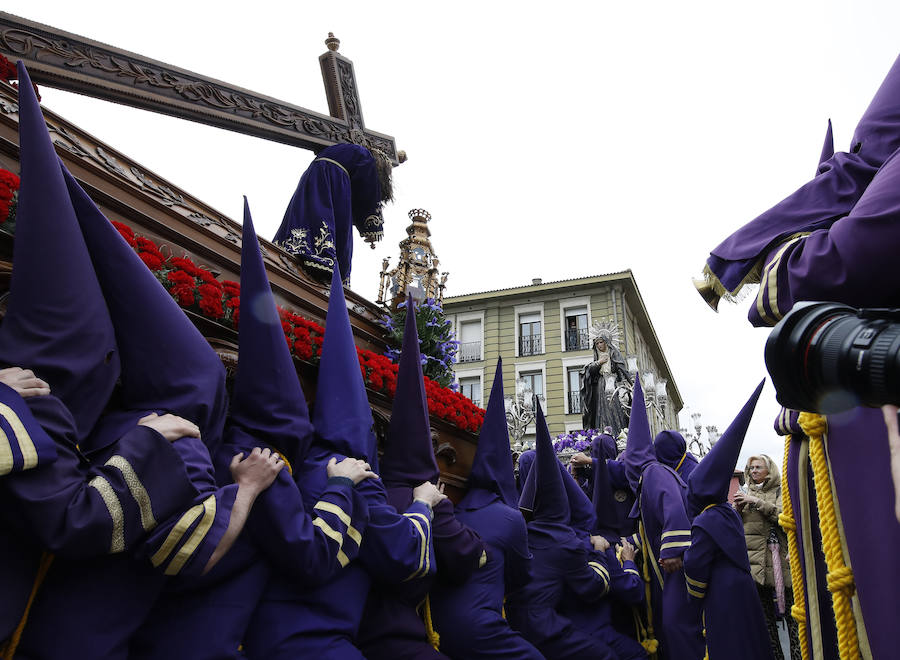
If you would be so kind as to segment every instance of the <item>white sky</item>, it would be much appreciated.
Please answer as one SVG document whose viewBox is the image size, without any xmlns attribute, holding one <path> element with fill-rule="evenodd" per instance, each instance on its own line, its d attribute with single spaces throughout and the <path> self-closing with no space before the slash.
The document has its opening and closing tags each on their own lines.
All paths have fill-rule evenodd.
<svg viewBox="0 0 900 660">
<path fill-rule="evenodd" d="M 410 160 L 395 172 L 396 203 L 386 209 L 386 237 L 373 252 L 357 238 L 351 288 L 374 300 L 383 256 L 395 263 L 412 207 L 431 211 L 432 243 L 449 277 L 447 295 L 527 284 L 534 276 L 549 281 L 632 268 L 684 401 L 683 425 L 689 427 L 693 410 L 723 431 L 765 373 L 762 352 L 768 330 L 751 328 L 745 317 L 749 300 L 737 306 L 724 303 L 716 316 L 690 285 L 711 249 L 729 234 L 813 176 L 829 116 L 833 119 L 836 149 L 847 149 L 856 122 L 897 55 L 900 4 L 889 0 L 720 2 L 369 2 L 222 3 L 157 1 L 147 4 L 6 0 L 2 10 L 328 114 L 318 61 L 328 30 L 341 39 L 341 52 L 354 62 L 367 127 L 393 135 Z M 310 152 L 44 88 L 43 104 L 234 219 L 241 219 L 241 194 L 247 194 L 259 234 L 271 238 L 310 156 Z M 783 446 L 771 428 L 778 409 L 771 384 L 766 386 L 742 455 L 763 451 L 781 459 Z"/>
</svg>

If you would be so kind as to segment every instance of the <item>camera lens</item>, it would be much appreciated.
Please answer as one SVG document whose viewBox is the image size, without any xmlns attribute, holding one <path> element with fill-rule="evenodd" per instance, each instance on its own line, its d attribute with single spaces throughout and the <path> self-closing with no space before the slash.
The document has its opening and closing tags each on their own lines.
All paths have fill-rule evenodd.
<svg viewBox="0 0 900 660">
<path fill-rule="evenodd" d="M 776 388 L 778 402 L 788 408 L 826 413 L 833 413 L 860 405 L 876 406 L 900 402 L 900 310 L 875 309 L 859 310 L 837 303 L 799 303 L 774 329 L 767 342 L 765 352 L 766 363 Z"/>
</svg>

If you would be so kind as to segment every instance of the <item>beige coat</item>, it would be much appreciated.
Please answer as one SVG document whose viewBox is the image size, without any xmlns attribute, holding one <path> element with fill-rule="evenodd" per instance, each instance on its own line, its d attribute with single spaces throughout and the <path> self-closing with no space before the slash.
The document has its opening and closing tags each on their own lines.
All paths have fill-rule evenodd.
<svg viewBox="0 0 900 660">
<path fill-rule="evenodd" d="M 745 505 L 741 511 L 752 577 L 758 584 L 771 587 L 775 587 L 772 554 L 767 546 L 770 530 L 774 528 L 780 545 L 781 562 L 785 588 L 791 588 L 791 581 L 786 534 L 777 522 L 782 509 L 781 486 L 780 471 L 776 463 L 768 456 L 760 455 L 768 463 L 769 475 L 761 485 L 752 484 L 749 473 L 745 472 L 745 482 L 748 495 L 759 498 L 762 502 L 759 506 Z"/>
</svg>

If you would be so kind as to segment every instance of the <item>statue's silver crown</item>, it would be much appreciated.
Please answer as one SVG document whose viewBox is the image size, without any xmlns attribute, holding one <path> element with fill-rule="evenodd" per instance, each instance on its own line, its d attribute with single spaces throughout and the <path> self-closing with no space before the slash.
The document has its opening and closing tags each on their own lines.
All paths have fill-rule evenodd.
<svg viewBox="0 0 900 660">
<path fill-rule="evenodd" d="M 593 323 L 589 331 L 591 346 L 601 337 L 608 344 L 620 349 L 620 343 L 621 335 L 618 324 L 613 321 L 598 321 Z"/>
</svg>

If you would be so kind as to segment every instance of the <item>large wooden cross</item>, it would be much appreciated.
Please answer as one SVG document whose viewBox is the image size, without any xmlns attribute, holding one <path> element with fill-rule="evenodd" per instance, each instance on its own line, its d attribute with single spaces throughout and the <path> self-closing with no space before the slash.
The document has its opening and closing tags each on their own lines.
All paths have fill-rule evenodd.
<svg viewBox="0 0 900 660">
<path fill-rule="evenodd" d="M 0 11 L 0 50 L 14 60 L 22 59 L 33 81 L 48 86 L 194 121 L 225 129 L 316 151 L 333 144 L 350 142 L 381 150 L 397 165 L 404 160 L 405 155 L 397 151 L 394 137 L 365 129 L 352 61 L 337 53 L 339 42 L 331 33 L 326 41 L 328 49 L 320 58 L 330 115 L 324 115 L 170 65 Z"/>
</svg>

